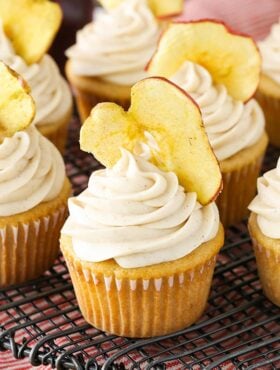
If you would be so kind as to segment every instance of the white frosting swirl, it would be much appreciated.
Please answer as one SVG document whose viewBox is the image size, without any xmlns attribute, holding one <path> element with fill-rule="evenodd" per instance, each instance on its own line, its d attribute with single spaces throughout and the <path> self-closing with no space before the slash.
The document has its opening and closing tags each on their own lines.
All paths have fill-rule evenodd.
<svg viewBox="0 0 280 370">
<path fill-rule="evenodd" d="M 257 184 L 258 194 L 250 204 L 248 208 L 253 212 L 257 214 L 257 222 L 262 233 L 266 236 L 275 239 L 280 239 L 280 157 L 278 160 L 277 167 L 274 169 L 265 173 L 262 177 L 258 178 Z"/>
<path fill-rule="evenodd" d="M 271 29 L 270 34 L 262 41 L 258 44 L 263 59 L 263 63 L 262 68 L 263 72 L 273 80 L 279 84 L 280 84 L 280 18 L 279 22 L 273 25 Z"/>
<path fill-rule="evenodd" d="M 208 135 L 210 143 L 218 159 L 221 161 L 230 157 L 245 148 L 249 147 L 257 142 L 263 134 L 264 130 L 265 122 L 263 113 L 258 103 L 253 98 L 245 104 L 240 101 L 235 100 L 228 94 L 225 86 L 221 85 L 214 85 L 210 73 L 203 67 L 197 64 L 187 61 L 181 67 L 171 79 L 175 83 L 185 90 L 197 103 L 200 107 L 206 131 Z"/>
<path fill-rule="evenodd" d="M 156 48 L 158 37 L 159 39 L 159 27 L 151 11 L 144 0 L 127 0 L 120 4 L 118 7 L 107 13 L 101 13 L 94 22 L 87 25 L 77 33 L 77 43 L 66 51 L 66 55 L 72 59 L 72 65 L 73 71 L 76 75 L 93 76 L 98 76 L 105 80 L 122 85 L 131 85 L 148 76 L 144 69 Z"/>
<path fill-rule="evenodd" d="M 96 171 L 90 177 L 88 188 L 77 197 L 69 199 L 69 207 L 70 215 L 61 233 L 71 236 L 75 253 L 82 260 L 93 262 L 98 262 L 113 258 L 121 267 L 130 268 L 145 266 L 175 260 L 188 254 L 203 243 L 215 237 L 219 227 L 219 214 L 216 206 L 213 202 L 207 206 L 203 207 L 198 203 L 196 193 L 185 193 L 183 188 L 179 185 L 177 176 L 172 172 L 163 172 L 143 158 L 122 150 L 122 157 L 113 168 Z"/>
<path fill-rule="evenodd" d="M 32 124 L 27 130 L 15 133 L 12 137 L 4 139 L 0 146 L 0 217 L 15 215 L 27 211 L 31 209 L 40 203 L 52 200 L 59 194 L 63 186 L 65 179 L 65 167 L 61 156 L 55 146 L 39 133 Z"/>
<path fill-rule="evenodd" d="M 36 125 L 52 124 L 64 118 L 65 114 L 71 109 L 72 101 L 71 92 L 66 82 L 60 74 L 57 66 L 54 61 L 49 55 L 45 55 L 40 62 L 29 65 L 19 56 L 15 52 L 11 43 L 4 33 L 2 25 L 0 20 L 0 60 L 1 60 L 18 73 L 27 81 L 32 91 L 32 95 L 36 104 L 36 115 L 34 121 Z"/>
</svg>

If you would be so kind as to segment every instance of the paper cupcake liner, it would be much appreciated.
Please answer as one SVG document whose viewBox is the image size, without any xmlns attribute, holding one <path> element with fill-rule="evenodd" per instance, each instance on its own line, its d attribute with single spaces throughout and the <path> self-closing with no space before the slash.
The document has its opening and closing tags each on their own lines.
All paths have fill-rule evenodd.
<svg viewBox="0 0 280 370">
<path fill-rule="evenodd" d="M 133 337 L 145 337 L 161 335 L 181 329 L 194 323 L 202 314 L 205 308 L 211 284 L 216 259 L 216 255 L 200 264 L 193 269 L 171 275 L 157 278 L 141 279 L 117 278 L 113 275 L 106 276 L 84 266 L 82 262 L 68 253 L 64 253 L 74 287 L 79 306 L 86 321 L 99 329 L 122 336 Z"/>
<path fill-rule="evenodd" d="M 25 212 L 5 217 L 0 217 L 0 287 L 20 283 L 30 279 L 36 278 L 52 265 L 59 251 L 59 242 L 60 230 L 65 220 L 67 213 L 67 200 L 71 193 L 71 186 L 69 181 L 66 177 L 60 193 L 55 199 L 45 202 L 39 204 L 33 208 Z"/>
<path fill-rule="evenodd" d="M 256 182 L 260 172 L 264 155 L 262 152 L 261 155 L 253 162 L 244 166 L 237 170 L 225 173 L 222 172 L 223 182 L 223 190 L 222 192 L 216 201 L 220 214 L 220 219 L 224 227 L 240 222 L 243 219 L 248 215 L 248 205 L 254 197 L 256 193 Z"/>
<path fill-rule="evenodd" d="M 256 259 L 258 271 L 260 279 L 264 293 L 273 303 L 280 307 L 280 241 L 279 244 L 279 248 L 274 246 L 269 246 L 271 239 L 264 236 L 258 227 L 256 215 L 252 214 L 250 217 L 248 225 L 249 231 L 252 239 L 254 252 Z"/>
<path fill-rule="evenodd" d="M 266 123 L 266 130 L 268 134 L 270 143 L 277 147 L 280 147 L 280 99 L 272 96 L 267 95 L 258 90 L 256 94 L 256 98 L 263 110 L 265 115 Z"/>
<path fill-rule="evenodd" d="M 72 106 L 71 109 L 67 113 L 64 118 L 60 122 L 53 124 L 38 125 L 36 126 L 43 136 L 44 136 L 54 144 L 58 149 L 63 156 L 64 153 L 67 140 L 68 133 L 68 129 L 72 116 Z"/>
<path fill-rule="evenodd" d="M 45 271 L 51 267 L 59 252 L 59 241 L 60 231 L 66 218 L 67 213 L 66 200 L 62 206 L 62 201 L 50 214 L 35 218 L 25 222 L 19 222 L 9 225 L 3 226 L 0 230 L 0 286 L 5 286 L 20 283 L 38 277 Z"/>
<path fill-rule="evenodd" d="M 112 98 L 105 95 L 99 95 L 96 93 L 92 93 L 87 91 L 83 91 L 83 90 L 77 87 L 73 88 L 79 114 L 82 124 L 88 117 L 93 107 L 99 103 L 106 102 L 113 102 L 121 106 L 125 109 L 127 110 L 130 106 L 130 99 L 120 99 L 116 98 L 112 99 Z"/>
</svg>

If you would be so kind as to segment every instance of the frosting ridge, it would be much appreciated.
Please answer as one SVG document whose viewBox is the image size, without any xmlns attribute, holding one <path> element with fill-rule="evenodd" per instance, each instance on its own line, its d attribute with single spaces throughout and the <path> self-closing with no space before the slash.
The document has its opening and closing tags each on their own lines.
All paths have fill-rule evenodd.
<svg viewBox="0 0 280 370">
<path fill-rule="evenodd" d="M 123 149 L 122 156 L 113 168 L 95 171 L 90 178 L 88 188 L 78 196 L 69 200 L 69 207 L 70 215 L 61 233 L 71 236 L 74 250 L 77 256 L 83 260 L 94 262 L 98 262 L 113 258 L 121 267 L 128 268 L 147 266 L 180 258 L 190 253 L 204 242 L 210 240 L 216 236 L 219 226 L 219 215 L 216 205 L 212 203 L 204 207 L 199 204 L 195 193 L 185 193 L 183 188 L 179 185 L 177 176 L 172 172 L 163 172 L 140 156 L 135 156 Z"/>
<path fill-rule="evenodd" d="M 220 161 L 228 158 L 235 154 L 241 150 L 255 144 L 260 138 L 264 131 L 265 122 L 263 113 L 258 103 L 253 98 L 245 104 L 243 102 L 235 100 L 228 94 L 225 86 L 213 84 L 212 78 L 209 72 L 203 67 L 197 64 L 187 61 L 181 67 L 170 79 L 186 91 L 198 104 L 201 110 L 203 120 L 210 143 L 217 157 Z"/>
<path fill-rule="evenodd" d="M 262 177 L 258 178 L 257 185 L 258 193 L 257 195 L 250 204 L 248 208 L 253 212 L 257 214 L 257 222 L 263 234 L 268 237 L 275 239 L 280 239 L 280 159 L 279 157 L 276 168 L 265 173 Z"/>
<path fill-rule="evenodd" d="M 40 203 L 52 200 L 61 192 L 65 178 L 65 170 L 63 161 L 61 155 L 51 142 L 41 135 L 32 124 L 28 129 L 15 133 L 12 137 L 4 139 L 0 146 L 0 217 L 13 215 L 27 211 L 31 209 Z"/>
<path fill-rule="evenodd" d="M 110 82 L 122 85 L 131 85 L 148 76 L 144 69 L 149 60 L 156 48 L 157 41 L 159 37 L 159 26 L 151 11 L 145 1 L 141 0 L 127 0 L 122 3 L 116 8 L 108 12 L 99 14 L 95 21 L 87 25 L 77 33 L 77 40 L 76 44 L 67 50 L 66 54 L 72 61 L 73 72 L 78 75 L 89 76 L 97 76 Z"/>
</svg>

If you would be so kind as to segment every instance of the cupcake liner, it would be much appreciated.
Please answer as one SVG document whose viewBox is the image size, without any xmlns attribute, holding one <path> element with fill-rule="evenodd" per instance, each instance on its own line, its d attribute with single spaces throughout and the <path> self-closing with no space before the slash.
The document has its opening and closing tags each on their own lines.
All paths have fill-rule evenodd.
<svg viewBox="0 0 280 370">
<path fill-rule="evenodd" d="M 267 95 L 259 90 L 258 90 L 256 94 L 256 98 L 261 106 L 264 112 L 266 121 L 266 130 L 268 134 L 270 143 L 277 147 L 280 147 L 280 100 L 279 98 Z"/>
<path fill-rule="evenodd" d="M 280 307 L 280 241 L 278 248 L 269 245 L 271 240 L 263 235 L 257 225 L 256 215 L 251 216 L 249 220 L 249 229 L 252 239 L 254 252 L 256 259 L 257 264 L 258 272 L 264 293 L 273 303 Z M 262 235 L 262 240 L 258 240 L 261 233 Z"/>
<path fill-rule="evenodd" d="M 216 203 L 219 209 L 221 221 L 225 227 L 239 222 L 248 215 L 248 205 L 254 197 L 256 192 L 256 182 L 260 172 L 263 159 L 263 155 L 253 163 L 249 164 L 238 170 L 227 173 L 222 173 L 223 181 L 223 191 L 216 201 Z"/>
<path fill-rule="evenodd" d="M 82 124 L 88 117 L 93 107 L 97 104 L 103 102 L 113 102 L 121 106 L 125 109 L 128 109 L 130 105 L 130 86 L 120 85 L 114 84 L 97 77 L 79 76 L 75 75 L 72 71 L 72 64 L 71 60 L 68 60 L 65 67 L 65 72 L 68 79 L 72 87 L 78 110 Z"/>
<path fill-rule="evenodd" d="M 44 136 L 54 144 L 58 149 L 63 156 L 64 153 L 67 140 L 68 133 L 68 129 L 72 116 L 72 106 L 71 108 L 63 118 L 61 121 L 54 124 L 36 125 L 37 128 L 41 133 Z"/>
<path fill-rule="evenodd" d="M 76 101 L 79 114 L 82 124 L 88 117 L 93 107 L 99 103 L 106 102 L 113 102 L 121 106 L 126 110 L 130 107 L 130 98 L 128 99 L 123 99 L 117 98 L 111 99 L 113 98 L 106 95 L 105 95 L 94 93 L 87 91 L 83 90 L 80 88 L 75 86 L 73 89 L 74 94 Z"/>
<path fill-rule="evenodd" d="M 226 168 L 225 163 L 221 161 L 221 169 L 223 181 L 223 190 L 217 199 L 216 203 L 219 209 L 220 219 L 224 227 L 238 223 L 248 215 L 248 206 L 256 194 L 256 182 L 260 172 L 268 140 L 265 133 L 258 143 L 250 147 L 235 155 L 235 163 L 230 165 Z"/>
<path fill-rule="evenodd" d="M 63 206 L 50 215 L 33 220 L 28 223 L 13 225 L 8 225 L 0 230 L 0 286 L 4 286 L 18 283 L 33 279 L 40 275 L 52 265 L 58 254 L 59 250 L 59 238 L 60 230 L 65 220 L 67 212 L 66 206 Z"/>
<path fill-rule="evenodd" d="M 221 225 L 217 237 L 202 245 L 189 255 L 172 262 L 135 269 L 124 269 L 120 267 L 112 260 L 97 264 L 83 261 L 76 257 L 70 237 L 62 236 L 61 241 L 61 248 L 69 270 L 80 309 L 86 321 L 99 329 L 122 336 L 133 337 L 145 337 L 163 335 L 187 327 L 196 321 L 202 314 L 205 309 L 211 285 L 213 273 L 215 266 L 216 256 L 223 243 L 223 229 Z"/>
<path fill-rule="evenodd" d="M 64 223 L 68 213 L 67 206 L 67 200 L 71 192 L 71 187 L 69 181 L 65 180 L 64 186 L 61 192 L 56 199 L 48 202 L 42 203 L 30 210 L 13 216 L 5 217 L 0 218 L 0 287 L 19 283 L 36 278 L 51 267 L 59 252 L 59 241 L 60 231 Z"/>
</svg>

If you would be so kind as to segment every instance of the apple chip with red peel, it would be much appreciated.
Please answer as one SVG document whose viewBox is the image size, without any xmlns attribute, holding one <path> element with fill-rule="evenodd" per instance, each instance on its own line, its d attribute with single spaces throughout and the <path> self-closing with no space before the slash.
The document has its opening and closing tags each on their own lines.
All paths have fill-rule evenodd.
<svg viewBox="0 0 280 370">
<path fill-rule="evenodd" d="M 0 62 L 0 137 L 3 138 L 12 136 L 18 131 L 23 130 L 29 126 L 33 119 L 35 114 L 35 105 L 33 99 L 30 94 L 30 89 L 26 82 L 14 71 L 7 66 L 2 62 Z"/>
<path fill-rule="evenodd" d="M 261 67 L 261 59 L 260 54 L 256 45 L 252 38 L 231 32 L 224 24 L 217 21 L 205 20 L 200 21 L 171 23 L 160 39 L 158 47 L 147 68 L 150 74 L 169 78 L 174 75 L 185 61 L 190 61 L 202 65 L 210 72 L 215 83 L 225 85 L 230 95 L 237 100 L 246 101 L 252 97 L 256 90 L 259 82 Z"/>
<path fill-rule="evenodd" d="M 50 47 L 62 21 L 62 11 L 59 5 L 48 0 L 0 0 L 0 18 L 2 21 L 5 33 L 11 41 L 16 53 L 22 57 L 26 62 L 28 64 L 36 63 L 41 59 Z"/>
<path fill-rule="evenodd" d="M 119 106 L 113 103 L 102 103 L 93 108 L 91 114 L 82 127 L 80 137 L 81 149 L 91 153 L 105 166 L 112 167 L 121 156 L 120 147 L 125 148 L 133 152 L 137 144 L 142 143 L 149 145 L 152 155 L 152 162 L 164 171 L 172 171 L 176 173 L 182 186 L 188 191 L 197 193 L 199 202 L 204 205 L 216 199 L 222 187 L 222 179 L 218 162 L 209 143 L 202 121 L 200 110 L 194 101 L 182 90 L 164 78 L 155 77 L 142 80 L 132 87 L 131 98 L 131 105 L 127 113 Z"/>
<path fill-rule="evenodd" d="M 161 18 L 169 17 L 179 15 L 183 10 L 184 0 L 147 0 L 147 2 L 152 11 L 156 17 Z M 104 8 L 108 10 L 112 9 L 116 7 L 121 4 L 124 0 L 99 0 L 99 1 Z"/>
</svg>

